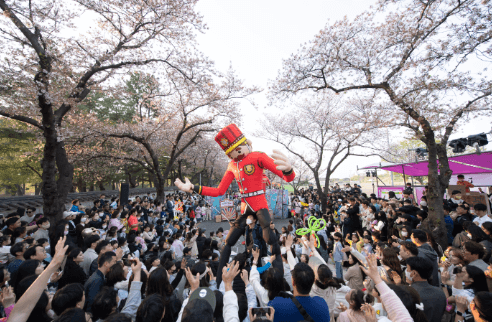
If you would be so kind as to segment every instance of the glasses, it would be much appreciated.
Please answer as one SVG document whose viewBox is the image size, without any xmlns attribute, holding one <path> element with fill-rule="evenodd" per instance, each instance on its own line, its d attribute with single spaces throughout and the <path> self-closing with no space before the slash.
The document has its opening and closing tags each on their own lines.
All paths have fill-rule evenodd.
<svg viewBox="0 0 492 322">
<path fill-rule="evenodd" d="M 32 213 L 32 211 L 26 211 L 26 213 Z"/>
</svg>

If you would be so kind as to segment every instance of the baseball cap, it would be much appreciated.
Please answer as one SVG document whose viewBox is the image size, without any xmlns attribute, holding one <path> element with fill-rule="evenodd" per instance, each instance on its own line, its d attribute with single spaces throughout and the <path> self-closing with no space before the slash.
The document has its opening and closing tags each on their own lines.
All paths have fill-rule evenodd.
<svg viewBox="0 0 492 322">
<path fill-rule="evenodd" d="M 68 211 L 64 211 L 63 214 L 63 219 L 64 219 L 72 215 L 76 215 L 78 213 L 76 212 Z"/>
<path fill-rule="evenodd" d="M 197 289 L 190 295 L 188 304 L 184 308 L 181 321 L 184 322 L 200 321 L 203 322 L 213 322 L 215 306 L 216 306 L 216 301 L 214 292 L 208 288 L 202 288 Z"/>
</svg>

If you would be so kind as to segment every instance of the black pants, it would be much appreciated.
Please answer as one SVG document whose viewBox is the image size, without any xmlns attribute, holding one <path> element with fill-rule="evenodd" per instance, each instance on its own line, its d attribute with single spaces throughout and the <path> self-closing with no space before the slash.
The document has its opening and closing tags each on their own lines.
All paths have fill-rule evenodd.
<svg viewBox="0 0 492 322">
<path fill-rule="evenodd" d="M 283 265 L 280 248 L 275 233 L 270 228 L 271 219 L 268 209 L 260 209 L 255 213 L 248 207 L 245 213 L 240 216 L 235 222 L 234 227 L 231 228 L 226 238 L 226 243 L 221 253 L 219 265 L 216 278 L 217 282 L 217 287 L 219 287 L 222 280 L 222 268 L 228 263 L 231 252 L 231 247 L 234 246 L 241 236 L 244 235 L 246 227 L 246 220 L 249 215 L 255 216 L 262 229 L 263 234 L 263 238 L 267 244 L 272 246 L 271 254 L 276 256 L 272 266 L 278 269 L 283 273 Z"/>
</svg>

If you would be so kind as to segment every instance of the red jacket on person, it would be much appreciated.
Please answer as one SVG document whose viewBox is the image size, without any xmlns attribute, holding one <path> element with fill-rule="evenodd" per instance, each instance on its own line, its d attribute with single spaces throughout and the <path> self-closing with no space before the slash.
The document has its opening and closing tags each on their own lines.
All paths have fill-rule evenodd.
<svg viewBox="0 0 492 322">
<path fill-rule="evenodd" d="M 269 170 L 287 182 L 294 180 L 295 176 L 293 169 L 288 173 L 284 173 L 277 169 L 273 159 L 264 153 L 260 152 L 251 152 L 241 160 L 237 162 L 233 160 L 229 162 L 228 167 L 218 187 L 217 188 L 207 187 L 204 186 L 199 188 L 199 194 L 207 196 L 217 197 L 225 194 L 233 179 L 235 179 L 239 187 L 240 193 L 245 194 L 263 190 L 264 186 L 263 177 L 263 169 Z M 248 204 L 254 212 L 264 208 L 268 210 L 268 205 L 264 194 L 241 199 L 241 210 L 242 214 Z"/>
</svg>

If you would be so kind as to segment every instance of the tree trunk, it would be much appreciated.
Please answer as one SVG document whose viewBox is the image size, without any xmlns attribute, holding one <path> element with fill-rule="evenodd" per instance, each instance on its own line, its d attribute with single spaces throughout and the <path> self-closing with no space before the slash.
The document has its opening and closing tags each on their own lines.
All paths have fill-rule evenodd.
<svg viewBox="0 0 492 322">
<path fill-rule="evenodd" d="M 79 193 L 81 192 L 85 192 L 87 191 L 86 186 L 86 182 L 82 180 L 82 176 L 81 178 L 80 176 L 77 182 L 77 186 Z"/>
<path fill-rule="evenodd" d="M 56 181 L 57 187 L 58 197 L 57 201 L 58 205 L 58 212 L 55 217 L 56 222 L 62 219 L 62 215 L 65 210 L 65 204 L 67 200 L 68 194 L 72 189 L 73 183 L 73 166 L 69 162 L 64 145 L 63 141 L 57 142 L 56 151 L 56 164 L 58 171 L 58 180 Z"/>
<path fill-rule="evenodd" d="M 325 178 L 325 183 L 323 189 L 319 195 L 321 203 L 322 210 L 322 214 L 325 214 L 327 210 L 327 196 L 329 187 L 329 183 L 331 175 L 332 172 L 328 169 L 327 170 Z M 331 167 L 331 163 L 330 161 L 330 165 Z M 320 191 L 319 189 L 318 192 Z"/>
<path fill-rule="evenodd" d="M 116 185 L 114 181 L 111 182 L 112 188 L 112 190 L 116 190 Z"/>
<path fill-rule="evenodd" d="M 313 173 L 317 189 L 318 195 L 319 198 L 321 203 L 325 205 L 325 207 L 324 209 L 326 209 L 326 195 L 324 195 L 322 190 L 321 183 L 320 183 L 318 171 L 313 171 Z M 323 210 L 324 213 L 325 210 Z"/>
<path fill-rule="evenodd" d="M 102 181 L 99 181 L 98 183 L 98 187 L 100 191 L 102 191 L 106 190 Z"/>
<path fill-rule="evenodd" d="M 89 188 L 89 191 L 94 191 L 95 189 L 95 187 L 93 183 L 92 182 Z"/>
<path fill-rule="evenodd" d="M 182 160 L 178 160 L 177 163 L 178 161 L 178 179 L 179 177 L 181 181 L 183 181 L 182 170 Z"/>
<path fill-rule="evenodd" d="M 45 142 L 42 163 L 42 176 L 43 186 L 42 190 L 43 198 L 43 212 L 50 220 L 51 225 L 54 229 L 57 220 L 62 217 L 63 208 L 62 207 L 63 203 L 60 202 L 58 192 L 58 186 L 56 181 L 57 173 L 57 166 L 56 162 L 57 152 L 57 134 L 55 126 L 55 119 L 53 113 L 52 106 L 43 102 L 40 96 L 40 104 L 42 117 L 43 131 Z M 68 190 L 66 190 L 64 194 L 68 194 Z"/>
<path fill-rule="evenodd" d="M 439 174 L 437 161 L 438 153 L 443 151 L 438 151 L 440 147 L 436 144 L 433 131 L 428 131 L 431 133 L 426 133 L 426 144 L 428 152 L 428 185 L 427 200 L 429 212 L 426 220 L 422 223 L 423 227 L 432 233 L 437 243 L 444 249 L 447 247 L 447 230 L 445 225 L 443 207 L 443 194 L 448 184 L 443 185 Z M 447 169 L 443 169 L 444 165 L 440 164 L 442 175 L 447 171 L 449 171 L 449 164 Z M 446 152 L 444 148 L 444 155 Z"/>
<path fill-rule="evenodd" d="M 35 194 L 36 196 L 40 194 L 41 188 L 41 184 L 35 184 Z"/>
<path fill-rule="evenodd" d="M 16 191 L 16 195 L 19 196 L 23 196 L 24 194 L 23 190 L 21 185 L 17 184 L 15 184 Z"/>
<path fill-rule="evenodd" d="M 135 188 L 137 185 L 134 177 L 132 177 L 131 172 L 128 172 L 127 175 L 128 175 L 128 179 L 130 186 L 130 188 Z"/>
</svg>

